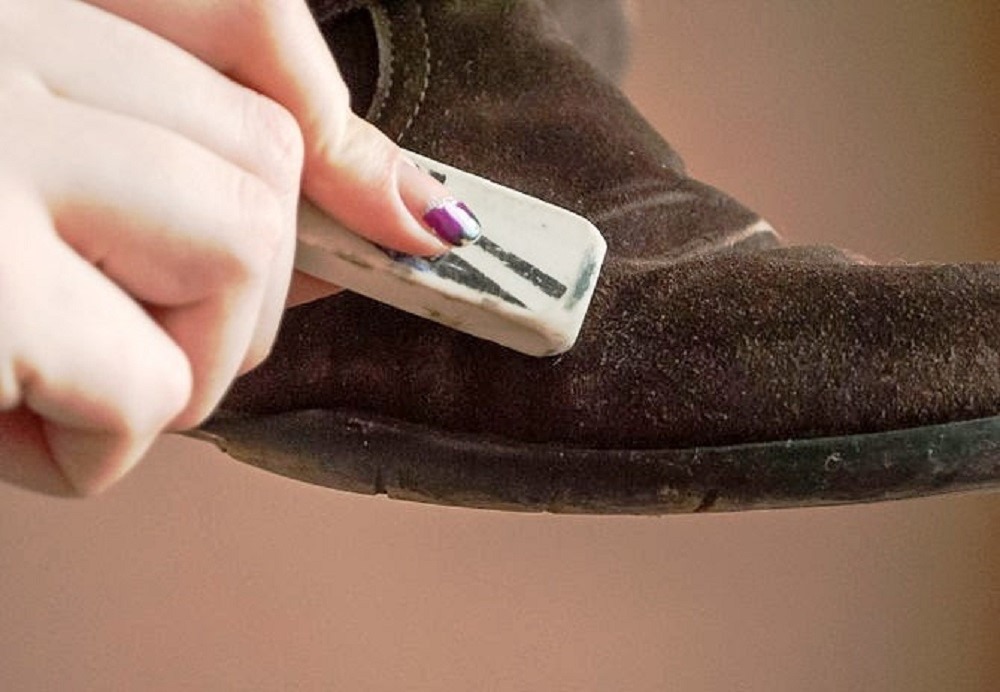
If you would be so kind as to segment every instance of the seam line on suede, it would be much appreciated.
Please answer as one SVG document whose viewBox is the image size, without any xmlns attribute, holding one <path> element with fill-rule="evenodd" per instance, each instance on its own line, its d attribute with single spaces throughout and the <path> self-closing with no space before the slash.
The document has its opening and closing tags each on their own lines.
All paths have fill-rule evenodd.
<svg viewBox="0 0 1000 692">
<path fill-rule="evenodd" d="M 325 3 L 323 8 L 315 16 L 316 22 L 321 23 L 327 21 L 332 18 L 340 16 L 354 10 L 364 7 L 369 2 L 366 0 L 346 0 L 345 4 Z"/>
<path fill-rule="evenodd" d="M 399 143 L 410 129 L 421 109 L 429 89 L 432 58 L 430 44 L 430 38 L 422 8 L 418 3 L 414 3 L 415 17 L 419 25 L 419 34 L 423 40 L 424 56 L 425 61 L 424 68 L 423 81 L 411 114 L 396 139 Z"/>
<path fill-rule="evenodd" d="M 376 81 L 375 93 L 365 119 L 374 124 L 380 118 L 394 86 L 396 54 L 394 47 L 394 32 L 388 12 L 381 2 L 365 2 L 366 8 L 370 12 L 374 28 L 378 53 L 378 75 Z"/>
<path fill-rule="evenodd" d="M 700 199 L 694 192 L 673 190 L 660 193 L 641 200 L 620 205 L 616 208 L 600 213 L 594 214 L 590 217 L 593 223 L 598 224 L 652 207 L 663 205 L 681 204 L 685 202 L 696 201 Z"/>
<path fill-rule="evenodd" d="M 654 268 L 662 266 L 664 262 L 672 263 L 690 260 L 713 254 L 719 251 L 731 248 L 758 235 L 769 234 L 780 240 L 781 236 L 765 219 L 760 219 L 738 231 L 733 232 L 727 235 L 721 240 L 714 242 L 706 242 L 701 238 L 690 241 L 678 247 L 668 254 L 650 258 L 628 258 L 627 263 L 631 266 L 643 268 Z"/>
<path fill-rule="evenodd" d="M 388 12 L 383 5 L 376 0 L 344 0 L 343 4 L 327 3 L 313 15 L 318 25 L 358 10 L 366 10 L 370 13 L 376 38 L 378 57 L 377 75 L 375 93 L 365 119 L 373 123 L 380 117 L 393 85 L 395 52 L 393 48 L 393 32 Z"/>
</svg>

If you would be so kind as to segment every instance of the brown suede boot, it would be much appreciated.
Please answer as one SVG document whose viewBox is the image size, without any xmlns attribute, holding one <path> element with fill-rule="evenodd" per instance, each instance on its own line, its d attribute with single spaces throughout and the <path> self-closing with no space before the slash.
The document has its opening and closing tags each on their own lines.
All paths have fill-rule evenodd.
<svg viewBox="0 0 1000 692">
<path fill-rule="evenodd" d="M 314 0 L 311 4 L 352 92 L 353 107 L 403 146 L 577 212 L 597 224 L 608 242 L 609 255 L 665 259 L 738 245 L 776 246 L 775 232 L 753 212 L 713 188 L 685 176 L 680 158 L 634 109 L 624 96 L 585 62 L 541 3 L 488 0 L 453 2 Z"/>
<path fill-rule="evenodd" d="M 289 311 L 271 359 L 237 383 L 214 419 L 199 433 L 241 460 L 293 477 L 336 488 L 457 505 L 528 510 L 659 513 L 868 501 L 995 485 L 1000 475 L 1000 266 L 880 266 L 852 263 L 843 253 L 823 248 L 777 248 L 774 232 L 758 217 L 718 191 L 685 177 L 678 158 L 613 88 L 579 57 L 538 4 L 526 0 L 314 1 L 315 12 L 351 84 L 356 107 L 404 146 L 574 210 L 596 222 L 608 239 L 610 254 L 577 347 L 556 359 L 532 359 L 352 295 L 334 296 Z"/>
</svg>

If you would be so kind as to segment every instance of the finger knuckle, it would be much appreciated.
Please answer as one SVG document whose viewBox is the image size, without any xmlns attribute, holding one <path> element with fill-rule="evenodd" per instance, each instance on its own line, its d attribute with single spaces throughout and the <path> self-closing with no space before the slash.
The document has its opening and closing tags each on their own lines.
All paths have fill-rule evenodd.
<svg viewBox="0 0 1000 692">
<path fill-rule="evenodd" d="M 20 103 L 26 98 L 31 98 L 50 95 L 49 91 L 36 74 L 29 70 L 15 64 L 2 64 L 0 68 L 0 95 L 14 103 Z"/>
<path fill-rule="evenodd" d="M 338 155 L 340 160 L 350 162 L 359 176 L 365 179 L 367 188 L 378 191 L 382 195 L 392 195 L 397 186 L 397 169 L 402 157 L 401 151 L 386 138 L 374 130 L 371 125 L 360 119 L 352 118 L 346 125 L 344 138 Z"/>
<path fill-rule="evenodd" d="M 116 405 L 108 413 L 107 429 L 125 437 L 139 437 L 157 434 L 167 428 L 171 421 L 183 411 L 188 404 L 193 390 L 192 372 L 187 358 L 181 349 L 167 339 L 150 343 L 145 351 L 135 349 L 119 354 L 117 362 L 121 377 L 121 384 L 115 399 Z"/>
<path fill-rule="evenodd" d="M 238 0 L 234 7 L 238 12 L 244 31 L 248 32 L 251 38 L 260 38 L 269 33 L 270 29 L 286 18 L 290 12 L 299 9 L 293 5 L 301 2 L 301 0 Z"/>
<path fill-rule="evenodd" d="M 158 391 L 155 404 L 156 409 L 151 416 L 157 430 L 165 429 L 189 404 L 194 387 L 193 376 L 190 365 L 187 358 L 175 348 L 176 353 L 165 359 L 160 373 Z"/>
<path fill-rule="evenodd" d="M 233 183 L 233 199 L 237 222 L 225 242 L 224 254 L 229 268 L 237 280 L 256 281 L 262 279 L 280 248 L 285 234 L 294 231 L 287 214 L 281 201 L 271 188 L 254 175 L 240 172 L 235 175 Z"/>
<path fill-rule="evenodd" d="M 270 26 L 285 17 L 292 8 L 294 4 L 298 4 L 298 0 L 245 0 L 245 3 L 250 6 L 253 12 L 258 16 L 261 21 Z"/>
<path fill-rule="evenodd" d="M 267 179 L 276 180 L 282 188 L 297 186 L 301 173 L 304 148 L 303 137 L 297 121 L 287 109 L 270 99 L 248 90 L 248 95 L 244 109 L 244 120 L 247 140 L 258 156 L 260 171 Z"/>
</svg>

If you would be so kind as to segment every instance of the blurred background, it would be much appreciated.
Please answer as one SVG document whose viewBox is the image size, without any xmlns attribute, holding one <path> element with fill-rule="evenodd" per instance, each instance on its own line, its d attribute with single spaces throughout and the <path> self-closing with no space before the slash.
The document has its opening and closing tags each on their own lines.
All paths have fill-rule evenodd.
<svg viewBox="0 0 1000 692">
<path fill-rule="evenodd" d="M 846 246 L 881 260 L 1000 260 L 1000 6 L 988 0 L 865 2 L 858 0 L 709 0 L 705 2 L 633 0 L 638 45 L 626 89 L 641 110 L 684 155 L 691 171 L 761 211 L 792 242 Z"/>
<path fill-rule="evenodd" d="M 1000 494 L 972 494 L 870 506 L 658 518 L 563 517 L 447 509 L 351 495 L 300 485 L 234 462 L 197 442 L 166 438 L 134 473 L 108 495 L 84 502 L 56 501 L 0 486 L 0 690 L 721 690 L 996 690 L 1000 673 Z M 692 172 L 760 209 L 792 242 L 836 243 L 884 260 L 1000 259 L 1000 182 L 998 9 L 993 1 L 873 3 L 856 0 L 649 0 L 634 3 L 639 31 L 626 91 L 685 156 Z"/>
</svg>

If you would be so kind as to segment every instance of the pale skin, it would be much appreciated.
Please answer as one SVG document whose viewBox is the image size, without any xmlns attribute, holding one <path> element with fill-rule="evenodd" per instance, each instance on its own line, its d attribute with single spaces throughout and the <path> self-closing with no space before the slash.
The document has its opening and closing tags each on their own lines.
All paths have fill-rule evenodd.
<svg viewBox="0 0 1000 692">
<path fill-rule="evenodd" d="M 407 165 L 399 148 L 350 111 L 348 92 L 303 0 L 0 0 L 0 248 L 0 456 L 0 479 L 50 494 L 91 494 L 108 488 L 135 465 L 161 433 L 194 427 L 213 411 L 234 379 L 268 356 L 290 290 L 298 300 L 334 290 L 292 274 L 296 213 L 299 198 L 304 195 L 365 238 L 411 254 L 439 255 L 447 248 L 417 220 L 428 200 L 447 195 L 438 183 Z"/>
</svg>

